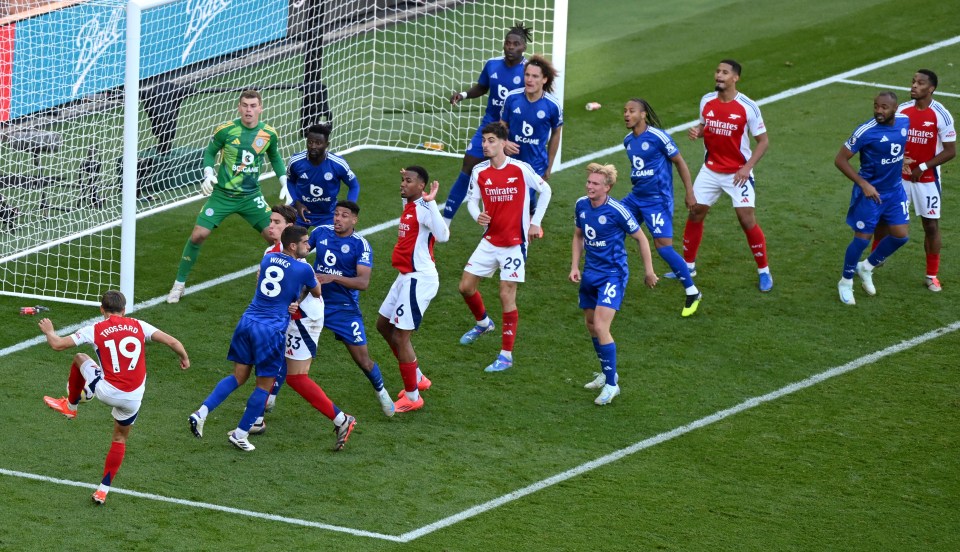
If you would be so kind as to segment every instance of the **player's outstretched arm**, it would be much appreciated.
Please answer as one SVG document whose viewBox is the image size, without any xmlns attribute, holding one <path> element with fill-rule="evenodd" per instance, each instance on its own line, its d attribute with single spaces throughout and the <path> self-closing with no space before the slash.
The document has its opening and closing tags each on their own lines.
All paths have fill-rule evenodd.
<svg viewBox="0 0 960 552">
<path fill-rule="evenodd" d="M 41 331 L 45 336 L 49 345 L 56 351 L 63 351 L 77 345 L 71 337 L 61 337 L 56 334 L 55 329 L 51 320 L 47 318 L 43 318 L 38 324 Z"/>
<path fill-rule="evenodd" d="M 190 361 L 187 353 L 181 342 L 172 336 L 162 331 L 158 330 L 151 335 L 151 341 L 157 342 L 167 346 L 176 353 L 180 360 L 180 368 L 183 370 L 190 368 Z"/>
</svg>

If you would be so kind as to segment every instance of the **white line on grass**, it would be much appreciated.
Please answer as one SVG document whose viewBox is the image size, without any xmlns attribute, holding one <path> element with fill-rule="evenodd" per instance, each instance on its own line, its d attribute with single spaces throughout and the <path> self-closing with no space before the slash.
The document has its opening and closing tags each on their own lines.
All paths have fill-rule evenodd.
<svg viewBox="0 0 960 552">
<path fill-rule="evenodd" d="M 529 495 L 655 446 L 761 405 L 813 386 L 826 380 L 852 371 L 887 357 L 907 350 L 960 329 L 960 320 L 948 325 L 859 358 L 840 366 L 832 368 L 764 395 L 750 398 L 734 406 L 717 412 L 666 432 L 648 438 L 629 446 L 481 504 L 400 535 L 391 535 L 241 509 L 118 488 L 112 489 L 112 493 L 129 495 L 140 498 L 269 520 L 396 542 L 408 542 L 453 525 Z M 0 468 L 0 474 L 63 485 L 94 489 L 96 485 Z"/>
<path fill-rule="evenodd" d="M 880 83 L 863 81 L 846 79 L 842 79 L 837 82 L 848 84 L 866 86 L 882 89 L 907 91 L 911 91 L 911 87 L 895 86 Z M 960 98 L 960 94 L 956 94 L 936 91 L 935 96 L 943 96 L 955 98 Z"/>
<path fill-rule="evenodd" d="M 775 102 L 835 83 L 844 81 L 848 78 L 896 63 L 946 47 L 960 43 L 960 35 L 889 58 L 816 81 L 806 85 L 789 89 L 774 95 L 757 101 L 760 106 Z M 558 171 L 613 154 L 622 150 L 623 146 L 619 144 L 560 164 Z M 686 130 L 698 124 L 700 120 L 696 120 L 667 129 L 669 135 Z"/>
<path fill-rule="evenodd" d="M 960 329 L 960 320 L 949 325 L 860 358 L 842 366 L 836 367 L 762 396 L 749 399 L 735 406 L 661 434 L 484 503 L 415 530 L 396 536 L 364 531 L 210 504 L 172 498 L 116 488 L 112 492 L 150 499 L 244 515 L 398 542 L 407 542 L 441 529 L 627 456 L 759 405 L 806 388 L 880 359 Z M 960 43 L 959 35 L 946 40 L 799 87 L 790 89 L 756 102 L 762 105 L 798 95 L 832 83 L 841 82 L 847 78 L 948 46 Z M 185 294 L 194 293 L 255 272 L 257 265 L 203 283 L 188 287 Z M 95 488 L 90 484 L 58 479 L 0 468 L 0 474 L 81 487 Z M 620 151 L 621 146 L 617 145 L 562 164 L 556 172 Z M 0 350 L 0 358 L 42 342 L 45 338 L 40 336 Z M 400 219 L 393 219 L 357 233 L 364 235 L 370 235 L 398 224 Z M 132 311 L 160 304 L 166 297 L 158 297 L 132 306 Z M 672 134 L 694 126 L 697 120 L 667 130 Z M 71 332 L 97 319 L 92 319 L 64 329 Z"/>
<path fill-rule="evenodd" d="M 401 542 L 400 538 L 396 536 L 315 522 L 301 519 L 229 507 L 208 503 L 167 497 L 150 493 L 146 493 L 118 488 L 111 488 L 111 494 L 122 494 L 152 500 L 246 516 L 264 520 L 277 521 L 290 524 L 322 529 L 359 536 L 368 537 L 397 542 Z M 98 485 L 9 470 L 0 468 L 0 475 L 4 475 L 70 486 L 92 489 L 96 489 Z"/>
</svg>

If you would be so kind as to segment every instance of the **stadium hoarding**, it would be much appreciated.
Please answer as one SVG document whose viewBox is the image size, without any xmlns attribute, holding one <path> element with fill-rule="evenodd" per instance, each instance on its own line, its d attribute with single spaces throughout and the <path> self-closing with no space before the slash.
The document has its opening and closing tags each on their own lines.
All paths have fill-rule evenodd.
<svg viewBox="0 0 960 552">
<path fill-rule="evenodd" d="M 0 121 L 11 120 L 123 85 L 125 46 L 125 2 L 83 2 L 10 23 L 0 28 L 0 78 L 9 83 L 0 94 Z M 143 13 L 140 78 L 148 78 L 221 55 L 285 37 L 287 33 L 288 0 L 178 0 Z M 262 14 L 254 19 L 248 15 L 255 12 Z"/>
</svg>

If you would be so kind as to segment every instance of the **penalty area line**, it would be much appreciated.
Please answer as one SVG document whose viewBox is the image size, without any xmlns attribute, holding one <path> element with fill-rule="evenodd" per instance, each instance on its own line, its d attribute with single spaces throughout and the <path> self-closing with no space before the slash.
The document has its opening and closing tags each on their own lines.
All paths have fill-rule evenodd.
<svg viewBox="0 0 960 552">
<path fill-rule="evenodd" d="M 756 407 L 818 384 L 829 379 L 852 371 L 887 357 L 907 350 L 960 329 L 960 320 L 951 324 L 890 346 L 882 350 L 863 356 L 843 365 L 832 368 L 766 394 L 748 399 L 734 406 L 717 412 L 684 425 L 643 440 L 632 445 L 570 469 L 522 488 L 399 536 L 403 542 L 408 542 L 436 531 L 453 525 L 554 485 L 617 461 L 634 454 Z"/>
</svg>

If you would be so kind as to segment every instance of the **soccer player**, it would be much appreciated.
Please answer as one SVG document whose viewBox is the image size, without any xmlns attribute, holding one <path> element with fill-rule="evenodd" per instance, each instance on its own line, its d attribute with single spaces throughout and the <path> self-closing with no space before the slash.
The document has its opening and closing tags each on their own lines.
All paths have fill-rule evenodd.
<svg viewBox="0 0 960 552">
<path fill-rule="evenodd" d="M 355 202 L 348 200 L 337 203 L 333 217 L 333 224 L 318 226 L 310 233 L 309 244 L 316 252 L 314 269 L 322 286 L 325 325 L 345 346 L 353 360 L 368 378 L 378 397 L 384 414 L 389 417 L 394 415 L 394 403 L 385 387 L 379 365 L 370 358 L 363 318 L 359 305 L 359 292 L 368 289 L 373 265 L 373 251 L 365 238 L 355 233 L 360 208 Z"/>
<path fill-rule="evenodd" d="M 357 202 L 360 190 L 360 185 L 355 175 L 343 158 L 327 151 L 331 129 L 329 124 L 316 124 L 309 127 L 305 133 L 307 149 L 292 156 L 287 171 L 288 176 L 287 189 L 292 202 L 298 213 L 297 225 L 308 227 L 332 224 L 334 211 L 342 183 L 348 187 L 347 200 Z"/>
<path fill-rule="evenodd" d="M 528 163 L 543 180 L 549 180 L 554 160 L 559 147 L 563 122 L 563 111 L 559 100 L 552 94 L 557 72 L 551 63 L 541 56 L 532 56 L 526 63 L 524 71 L 524 87 L 510 92 L 504 101 L 501 117 L 509 129 L 509 140 L 505 147 L 507 155 Z"/>
<path fill-rule="evenodd" d="M 683 235 L 684 257 L 691 276 L 696 276 L 695 260 L 702 240 L 704 221 L 712 205 L 725 193 L 730 197 L 737 217 L 746 237 L 758 270 L 760 292 L 769 292 L 773 287 L 773 280 L 768 264 L 765 236 L 755 217 L 756 193 L 754 183 L 753 168 L 767 150 L 769 141 L 758 104 L 736 90 L 742 66 L 734 60 L 726 59 L 720 62 L 715 72 L 715 91 L 704 95 L 700 103 L 700 123 L 688 131 L 689 140 L 703 139 L 706 152 L 705 161 L 693 184 L 696 203 L 690 211 Z M 750 150 L 750 134 L 756 141 L 756 149 Z M 677 279 L 677 273 L 671 272 L 664 277 Z"/>
<path fill-rule="evenodd" d="M 518 23 L 508 30 L 503 45 L 503 56 L 491 59 L 486 62 L 475 85 L 465 91 L 452 94 L 449 102 L 455 106 L 462 100 L 480 97 L 492 90 L 488 98 L 487 105 L 484 115 L 464 155 L 461 172 L 450 190 L 444 209 L 444 219 L 448 226 L 465 198 L 468 188 L 470 175 L 474 166 L 483 160 L 482 143 L 482 129 L 489 123 L 500 120 L 503 103 L 509 92 L 524 87 L 524 54 L 528 42 L 532 40 L 531 29 L 524 27 L 522 23 Z"/>
<path fill-rule="evenodd" d="M 471 344 L 484 334 L 494 331 L 495 325 L 487 314 L 478 286 L 481 278 L 492 276 L 495 271 L 500 270 L 499 294 L 502 308 L 502 348 L 495 361 L 484 369 L 488 372 L 500 372 L 513 366 L 513 351 L 519 319 L 516 297 L 517 283 L 524 282 L 528 240 L 542 237 L 541 225 L 552 195 L 550 186 L 526 163 L 506 156 L 509 135 L 507 128 L 499 121 L 483 127 L 483 151 L 487 159 L 476 166 L 472 172 L 468 197 L 468 208 L 471 215 L 485 230 L 481 241 L 467 262 L 458 288 L 476 320 L 476 325 L 461 337 L 460 344 Z M 532 216 L 530 212 L 531 191 L 540 193 L 540 199 Z"/>
<path fill-rule="evenodd" d="M 933 99 L 933 94 L 938 85 L 938 77 L 932 70 L 920 69 L 914 75 L 910 91 L 911 100 L 900 105 L 897 112 L 907 115 L 910 121 L 904 164 L 903 182 L 909 201 L 913 204 L 915 213 L 921 218 L 924 235 L 924 248 L 926 256 L 926 277 L 925 284 L 930 291 L 938 292 L 942 289 L 938 276 L 942 241 L 939 225 L 941 209 L 941 186 L 939 166 L 953 159 L 956 155 L 956 134 L 953 117 L 941 103 Z"/>
<path fill-rule="evenodd" d="M 863 290 L 870 296 L 877 294 L 872 277 L 872 270 L 908 241 L 908 227 L 909 219 L 907 195 L 901 182 L 901 176 L 910 120 L 906 115 L 897 114 L 897 96 L 891 91 L 883 91 L 874 98 L 874 117 L 858 127 L 840 149 L 835 158 L 835 166 L 854 183 L 846 221 L 853 230 L 854 236 L 845 253 L 842 277 L 838 284 L 840 299 L 846 305 L 856 305 L 853 290 L 853 276 L 855 272 L 861 277 Z M 859 262 L 860 256 L 867 247 L 879 221 L 889 225 L 889 233 L 865 261 Z M 849 161 L 858 152 L 860 157 L 860 171 L 854 170 Z"/>
<path fill-rule="evenodd" d="M 266 155 L 279 179 L 281 188 L 286 186 L 286 170 L 279 152 L 277 132 L 273 127 L 259 120 L 263 110 L 261 95 L 255 90 L 246 90 L 241 93 L 238 106 L 239 118 L 218 126 L 203 155 L 204 175 L 201 191 L 210 197 L 201 209 L 194 228 L 184 247 L 175 281 L 167 297 L 167 303 L 177 303 L 184 294 L 186 280 L 198 257 L 201 246 L 213 230 L 229 215 L 237 213 L 261 234 L 268 243 L 273 243 L 266 232 L 271 210 L 263 196 L 259 181 Z M 218 153 L 220 157 L 219 170 L 215 172 L 214 167 Z"/>
<path fill-rule="evenodd" d="M 188 355 L 180 341 L 145 322 L 125 316 L 126 299 L 122 293 L 111 290 L 102 294 L 100 310 L 105 320 L 84 327 L 68 337 L 57 336 L 52 321 L 44 317 L 39 323 L 39 327 L 52 349 L 59 351 L 85 344 L 92 344 L 100 362 L 107 370 L 102 369 L 93 358 L 81 352 L 74 355 L 68 380 L 68 396 L 55 399 L 45 395 L 44 400 L 47 405 L 70 419 L 76 418 L 82 394 L 88 389 L 102 402 L 112 407 L 114 422 L 111 447 L 106 457 L 102 481 L 92 496 L 93 503 L 100 505 L 104 504 L 114 479 L 124 459 L 127 439 L 139 412 L 145 388 L 146 373 L 145 342 L 152 341 L 164 344 L 177 354 L 181 370 L 189 368 L 190 362 Z"/>
<path fill-rule="evenodd" d="M 615 166 L 592 163 L 587 166 L 586 195 L 578 199 L 575 205 L 575 226 L 572 243 L 572 259 L 569 280 L 580 283 L 579 306 L 584 312 L 585 323 L 601 366 L 601 373 L 595 373 L 595 378 L 583 387 L 590 389 L 602 389 L 594 402 L 598 405 L 608 405 L 620 392 L 617 372 L 616 345 L 610 332 L 612 322 L 623 301 L 629 276 L 629 271 L 624 238 L 627 234 L 637 242 L 645 272 L 645 284 L 652 289 L 658 280 L 653 268 L 650 246 L 636 219 L 623 204 L 608 196 L 618 174 Z M 582 276 L 578 266 L 585 249 L 586 259 Z"/>
<path fill-rule="evenodd" d="M 429 193 L 425 191 L 429 173 L 421 166 L 412 166 L 401 170 L 400 192 L 404 206 L 400 218 L 397 241 L 392 254 L 392 266 L 400 272 L 380 307 L 376 326 L 396 357 L 404 386 L 395 403 L 395 412 L 408 412 L 422 408 L 425 403 L 419 392 L 429 388 L 432 382 L 421 373 L 416 354 L 411 342 L 411 333 L 419 328 L 424 313 L 438 291 L 439 279 L 433 255 L 434 242 L 446 242 L 449 238 L 449 230 L 435 201 L 439 185 L 437 181 L 432 182 Z"/>
<path fill-rule="evenodd" d="M 246 404 L 246 408 L 236 428 L 228 434 L 228 441 L 241 450 L 249 452 L 256 448 L 247 440 L 254 421 L 263 414 L 266 401 L 275 379 L 284 366 L 284 330 L 289 326 L 290 316 L 289 309 L 297 303 L 304 288 L 315 297 L 320 297 L 321 290 L 311 266 L 299 261 L 309 253 L 307 229 L 297 226 L 290 226 L 284 230 L 281 239 L 283 252 L 266 254 L 261 262 L 257 285 L 253 300 L 239 321 L 233 336 L 227 358 L 234 363 L 234 372 L 220 381 L 198 410 L 188 417 L 191 432 L 201 439 L 206 416 L 248 379 L 255 366 L 256 385 Z M 333 450 L 342 450 L 356 423 L 355 418 L 340 411 L 326 396 L 316 383 L 304 374 L 288 374 L 288 385 L 325 415 L 333 420 L 337 440 Z"/>
<path fill-rule="evenodd" d="M 681 312 L 682 317 L 688 317 L 695 313 L 702 297 L 682 256 L 673 249 L 673 166 L 675 166 L 685 188 L 685 204 L 690 210 L 696 203 L 689 170 L 673 139 L 663 129 L 658 116 L 646 100 L 639 98 L 632 98 L 626 102 L 624 109 L 624 122 L 630 131 L 624 139 L 624 145 L 631 168 L 632 191 L 621 200 L 622 205 L 627 208 L 636 220 L 646 224 L 659 254 L 668 264 L 685 288 L 685 305 Z"/>
</svg>

